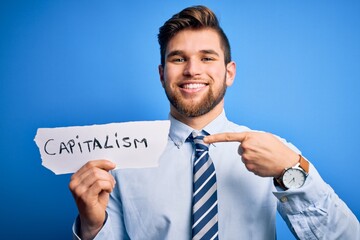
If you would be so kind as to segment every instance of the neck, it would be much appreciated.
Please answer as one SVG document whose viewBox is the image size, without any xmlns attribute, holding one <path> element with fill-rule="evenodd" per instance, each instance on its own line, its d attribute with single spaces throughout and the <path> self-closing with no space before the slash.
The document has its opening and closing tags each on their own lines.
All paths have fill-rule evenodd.
<svg viewBox="0 0 360 240">
<path fill-rule="evenodd" d="M 210 111 L 207 113 L 197 117 L 188 117 L 181 114 L 171 105 L 170 109 L 170 113 L 174 118 L 196 130 L 201 130 L 222 113 L 224 104 L 222 100 L 221 102 Z"/>
</svg>

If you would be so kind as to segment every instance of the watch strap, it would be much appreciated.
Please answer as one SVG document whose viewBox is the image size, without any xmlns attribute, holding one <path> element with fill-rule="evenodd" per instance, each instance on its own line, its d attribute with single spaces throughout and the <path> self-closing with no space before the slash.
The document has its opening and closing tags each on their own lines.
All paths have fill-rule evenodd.
<svg viewBox="0 0 360 240">
<path fill-rule="evenodd" d="M 309 173 L 309 163 L 303 156 L 299 154 L 300 157 L 299 162 L 299 167 L 300 167 L 307 173 Z"/>
</svg>

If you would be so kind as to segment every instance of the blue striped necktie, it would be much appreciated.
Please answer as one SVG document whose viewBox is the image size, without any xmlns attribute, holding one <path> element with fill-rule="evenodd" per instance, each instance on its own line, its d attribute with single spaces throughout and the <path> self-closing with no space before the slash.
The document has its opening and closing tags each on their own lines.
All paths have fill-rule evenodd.
<svg viewBox="0 0 360 240">
<path fill-rule="evenodd" d="M 193 142 L 195 147 L 195 157 L 193 167 L 193 187 L 192 232 L 192 240 L 202 239 L 205 240 L 218 239 L 218 217 L 217 188 L 215 170 L 214 165 L 208 154 L 208 146 L 203 141 L 204 135 L 198 132 L 194 131 L 189 135 L 189 140 Z"/>
</svg>

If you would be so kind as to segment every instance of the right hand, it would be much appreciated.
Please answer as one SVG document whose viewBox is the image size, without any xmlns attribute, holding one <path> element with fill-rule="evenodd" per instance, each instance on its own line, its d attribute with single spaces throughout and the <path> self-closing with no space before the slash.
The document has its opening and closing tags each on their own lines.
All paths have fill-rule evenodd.
<svg viewBox="0 0 360 240">
<path fill-rule="evenodd" d="M 285 168 L 288 168 L 295 165 L 299 160 L 299 155 L 287 146 L 274 135 L 269 133 L 252 131 L 253 132 L 240 132 L 222 133 L 206 136 L 203 141 L 209 144 L 217 142 L 239 142 L 238 152 L 248 170 L 259 176 L 266 177 L 279 177 Z"/>
<path fill-rule="evenodd" d="M 69 184 L 69 188 L 73 195 L 79 212 L 81 229 L 80 234 L 82 239 L 93 239 L 101 229 L 104 223 L 106 215 L 106 208 L 109 200 L 109 196 L 116 183 L 114 177 L 108 172 L 117 166 L 112 162 L 105 160 L 96 160 L 94 161 L 90 161 L 80 168 L 77 172 L 72 175 L 71 180 Z"/>
</svg>

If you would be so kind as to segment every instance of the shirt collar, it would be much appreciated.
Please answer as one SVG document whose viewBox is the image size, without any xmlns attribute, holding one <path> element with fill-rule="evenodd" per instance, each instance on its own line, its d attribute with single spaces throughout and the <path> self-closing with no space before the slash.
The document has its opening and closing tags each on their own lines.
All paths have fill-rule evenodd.
<svg viewBox="0 0 360 240">
<path fill-rule="evenodd" d="M 169 119 L 171 123 L 170 127 L 169 136 L 169 137 L 174 143 L 178 148 L 183 144 L 194 129 L 187 125 L 177 120 L 169 114 Z M 228 121 L 224 110 L 223 110 L 221 114 L 206 126 L 202 129 L 205 131 L 210 134 L 220 133 L 227 121 Z"/>
</svg>

